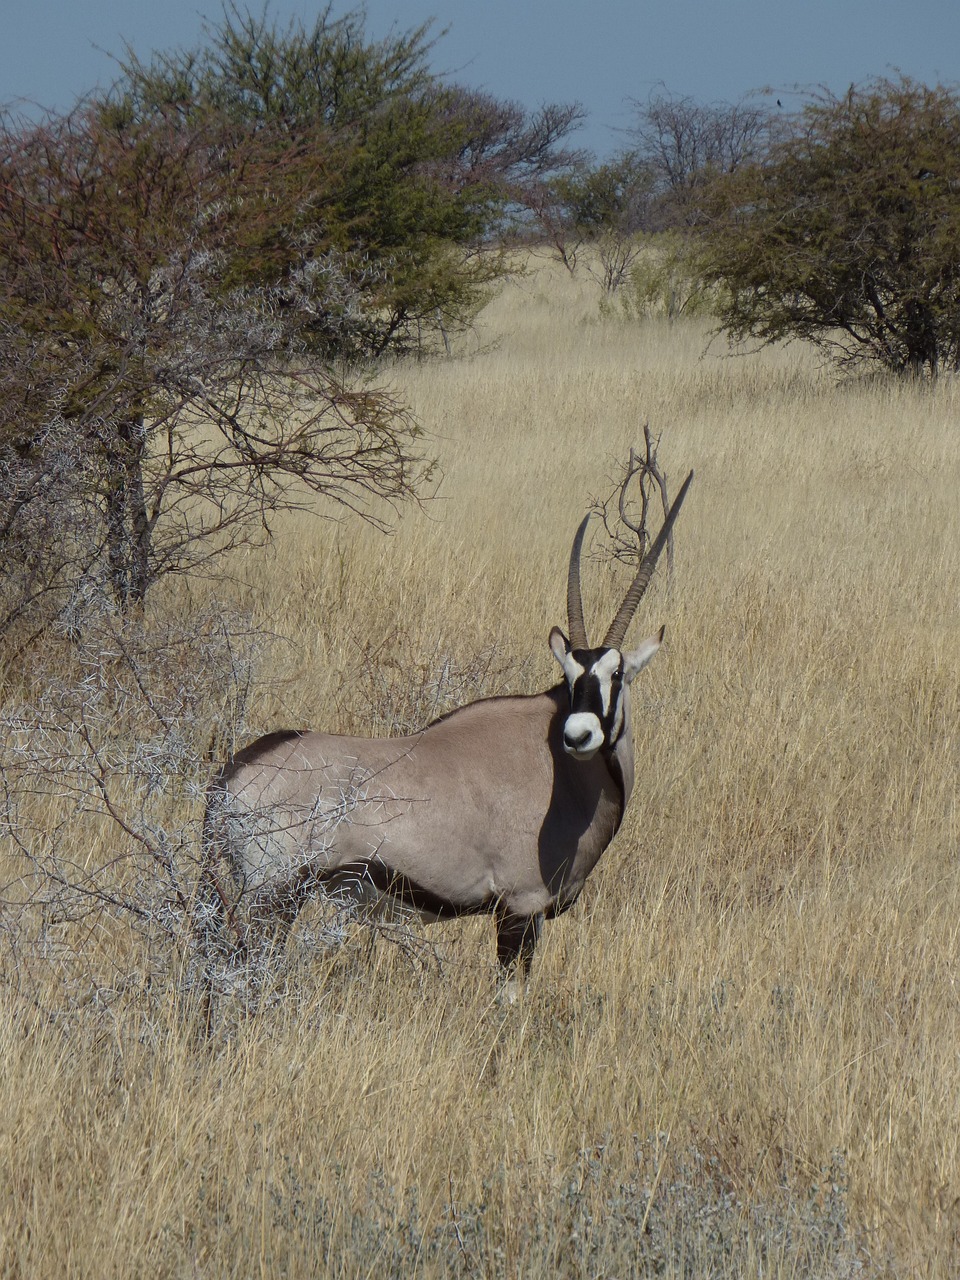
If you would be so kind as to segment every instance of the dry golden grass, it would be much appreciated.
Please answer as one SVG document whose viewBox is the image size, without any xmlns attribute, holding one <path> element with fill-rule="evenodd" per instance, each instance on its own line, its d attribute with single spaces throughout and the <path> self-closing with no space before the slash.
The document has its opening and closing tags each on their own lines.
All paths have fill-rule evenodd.
<svg viewBox="0 0 960 1280">
<path fill-rule="evenodd" d="M 8 1276 L 600 1276 L 659 1275 L 956 1276 L 960 1271 L 960 885 L 957 746 L 960 723 L 960 394 L 949 378 L 933 389 L 878 383 L 838 386 L 797 348 L 728 360 L 695 324 L 599 322 L 594 290 L 545 267 L 509 287 L 484 315 L 474 348 L 454 360 L 396 370 L 393 381 L 428 429 L 445 474 L 436 500 L 405 515 L 390 539 L 361 526 L 290 518 L 271 551 L 250 553 L 221 591 L 280 634 L 282 678 L 257 690 L 255 722 L 375 731 L 484 692 L 532 690 L 556 679 L 545 637 L 563 615 L 566 553 L 578 519 L 650 420 L 674 483 L 690 465 L 698 474 L 678 527 L 676 573 L 650 590 L 636 632 L 667 623 L 667 643 L 636 690 L 638 787 L 624 827 L 572 913 L 546 927 L 528 996 L 513 1009 L 494 1004 L 492 925 L 469 921 L 433 931 L 443 962 L 416 968 L 386 942 L 304 959 L 284 1000 L 252 1019 L 233 1021 L 200 1048 L 178 1008 L 159 1018 L 131 994 L 102 1015 L 51 1022 L 18 999 L 14 975 L 6 975 L 0 1027 L 0 1271 Z M 585 572 L 588 616 L 606 624 L 624 578 L 594 563 Z"/>
</svg>

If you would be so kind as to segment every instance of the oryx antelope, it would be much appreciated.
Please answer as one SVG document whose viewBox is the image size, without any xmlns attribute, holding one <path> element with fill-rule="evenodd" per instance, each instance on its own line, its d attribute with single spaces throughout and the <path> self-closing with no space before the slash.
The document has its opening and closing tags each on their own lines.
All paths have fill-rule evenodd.
<svg viewBox="0 0 960 1280">
<path fill-rule="evenodd" d="M 280 731 L 255 740 L 220 770 L 209 791 L 204 837 L 215 899 L 242 948 L 287 929 L 310 894 L 325 888 L 380 907 L 401 904 L 429 921 L 482 912 L 494 914 L 499 965 L 528 972 L 542 921 L 566 911 L 577 899 L 587 877 L 618 830 L 635 783 L 634 750 L 630 719 L 630 684 L 661 646 L 663 628 L 629 651 L 623 648 L 626 632 L 672 528 L 693 476 L 690 472 L 600 645 L 592 648 L 586 635 L 580 585 L 580 555 L 589 515 L 577 530 L 570 556 L 567 593 L 569 638 L 554 626 L 548 642 L 565 678 L 556 686 L 531 696 L 494 697 L 470 703 L 406 737 L 362 738 L 307 731 Z M 223 857 L 240 892 L 232 897 L 212 869 Z"/>
</svg>

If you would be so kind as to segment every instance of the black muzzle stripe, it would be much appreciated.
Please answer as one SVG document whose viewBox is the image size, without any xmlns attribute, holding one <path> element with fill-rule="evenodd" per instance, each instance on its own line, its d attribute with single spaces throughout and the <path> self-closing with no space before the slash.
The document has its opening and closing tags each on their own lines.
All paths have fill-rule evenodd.
<svg viewBox="0 0 960 1280">
<path fill-rule="evenodd" d="M 583 674 L 577 678 L 570 690 L 570 714 L 590 714 L 596 717 L 602 729 L 606 746 L 613 746 L 618 735 L 617 728 L 622 729 L 622 717 L 619 713 L 622 695 L 623 662 L 621 658 L 617 668 L 610 676 L 610 695 L 608 708 L 604 711 L 601 680 L 592 669 L 608 650 L 592 651 L 574 651 L 573 656 L 582 667 L 586 668 Z"/>
</svg>

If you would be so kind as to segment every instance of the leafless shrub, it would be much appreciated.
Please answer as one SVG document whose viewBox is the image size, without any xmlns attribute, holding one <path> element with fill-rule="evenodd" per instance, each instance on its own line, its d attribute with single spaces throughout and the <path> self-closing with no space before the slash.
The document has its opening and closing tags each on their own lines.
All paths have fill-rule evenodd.
<svg viewBox="0 0 960 1280">
<path fill-rule="evenodd" d="M 276 1226 L 309 1240 L 314 1251 L 336 1252 L 374 1266 L 378 1275 L 398 1280 L 418 1270 L 453 1277 L 505 1277 L 513 1274 L 550 1275 L 569 1280 L 600 1276 L 669 1276 L 684 1280 L 699 1280 L 756 1274 L 848 1280 L 867 1274 L 867 1259 L 849 1223 L 847 1174 L 843 1152 L 835 1152 L 812 1186 L 785 1185 L 776 1197 L 742 1197 L 718 1161 L 695 1147 L 673 1154 L 668 1133 L 643 1138 L 636 1137 L 633 1175 L 625 1174 L 603 1144 L 582 1149 L 574 1160 L 557 1171 L 549 1212 L 536 1211 L 511 1224 L 511 1257 L 504 1257 L 503 1230 L 508 1220 L 504 1206 L 506 1175 L 499 1169 L 485 1181 L 482 1200 L 459 1199 L 451 1176 L 448 1199 L 432 1219 L 423 1212 L 414 1187 L 404 1196 L 380 1169 L 373 1171 L 360 1209 L 346 1214 L 306 1184 L 291 1160 L 273 1188 L 270 1206 Z"/>
<path fill-rule="evenodd" d="M 643 252 L 644 242 L 639 235 L 626 235 L 613 231 L 605 231 L 595 241 L 596 262 L 587 261 L 587 270 L 600 284 L 602 289 L 601 312 L 605 314 L 609 306 L 608 298 L 619 292 L 629 278 L 631 270 Z"/>
<path fill-rule="evenodd" d="M 58 641 L 55 634 L 31 653 L 8 689 L 0 717 L 0 830 L 7 844 L 0 886 L 0 973 L 38 1001 L 52 970 L 58 980 L 63 1010 L 92 999 L 104 1002 L 132 985 L 195 988 L 205 923 L 198 895 L 198 802 L 203 793 L 210 760 L 246 733 L 250 690 L 267 640 L 244 620 L 213 606 L 190 617 L 148 624 L 142 618 L 122 615 L 98 596 L 72 601 L 73 641 Z"/>
<path fill-rule="evenodd" d="M 652 176 L 651 230 L 698 227 L 704 220 L 703 192 L 712 175 L 728 174 L 764 156 L 779 128 L 776 116 L 760 102 L 747 99 L 734 103 L 702 103 L 692 98 L 657 90 L 645 101 L 634 101 L 635 121 L 628 133 L 637 156 L 648 168 Z"/>
</svg>

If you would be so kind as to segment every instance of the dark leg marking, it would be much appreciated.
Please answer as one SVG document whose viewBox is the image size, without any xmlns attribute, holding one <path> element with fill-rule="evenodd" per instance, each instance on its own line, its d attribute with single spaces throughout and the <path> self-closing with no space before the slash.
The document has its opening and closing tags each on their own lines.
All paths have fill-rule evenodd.
<svg viewBox="0 0 960 1280">
<path fill-rule="evenodd" d="M 498 908 L 496 912 L 497 954 L 498 962 L 502 970 L 511 970 L 519 967 L 524 977 L 529 975 L 533 956 L 540 934 L 544 915 L 539 914 L 529 917 L 519 916 Z"/>
</svg>

